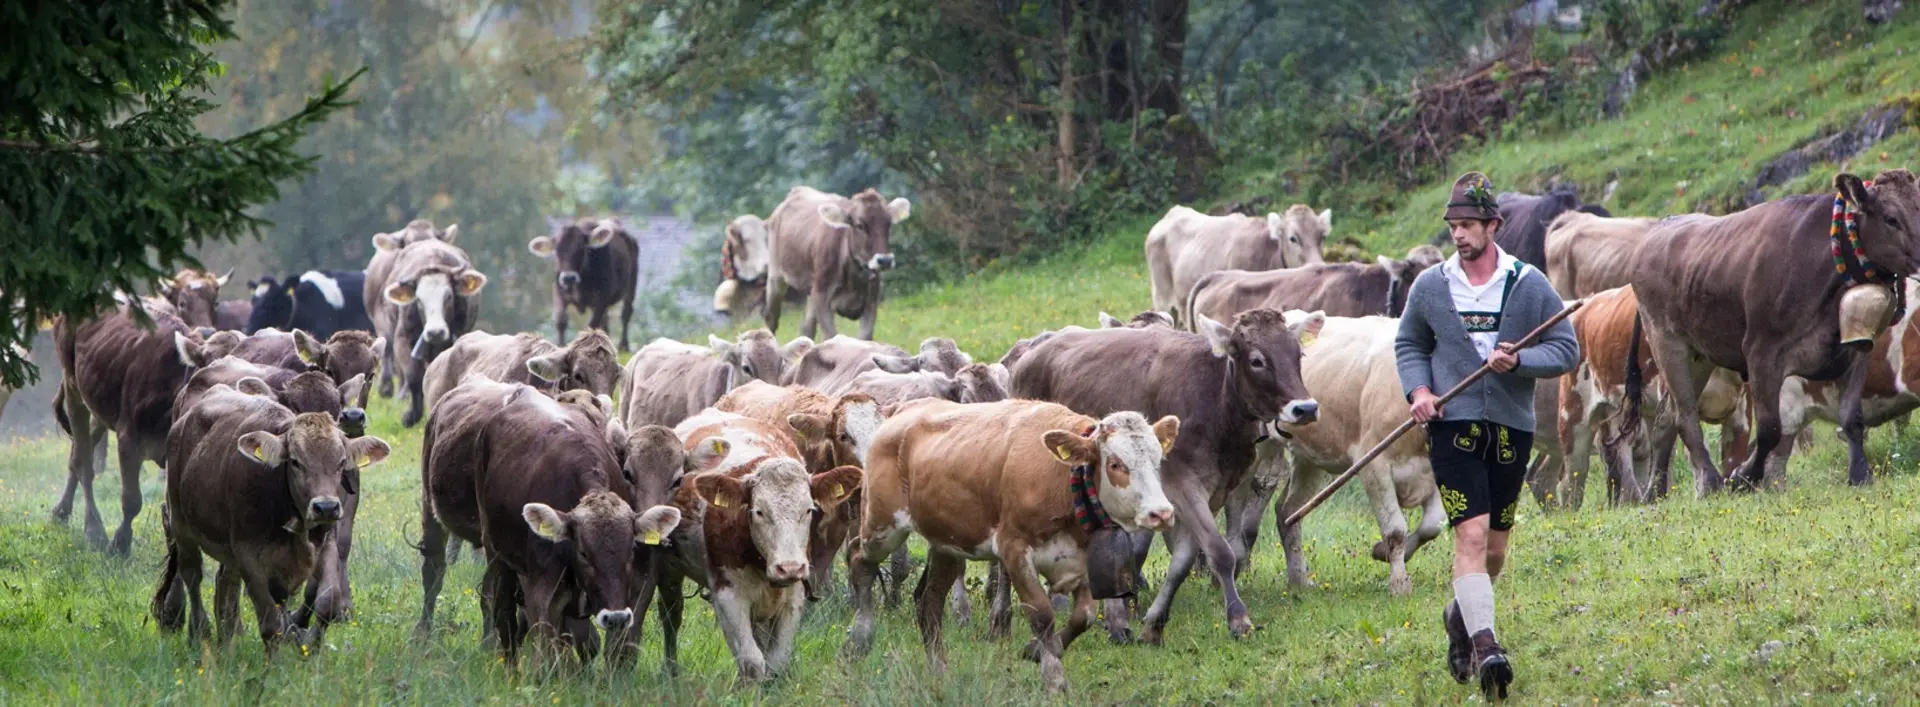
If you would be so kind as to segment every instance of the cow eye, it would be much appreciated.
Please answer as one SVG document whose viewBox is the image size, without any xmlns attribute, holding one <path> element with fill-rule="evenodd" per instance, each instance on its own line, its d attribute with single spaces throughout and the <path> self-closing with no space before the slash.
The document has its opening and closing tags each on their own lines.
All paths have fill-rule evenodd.
<svg viewBox="0 0 1920 707">
<path fill-rule="evenodd" d="M 744 373 L 750 377 L 755 376 L 755 371 L 754 367 L 750 364 L 743 364 L 743 369 Z"/>
<path fill-rule="evenodd" d="M 1249 363 L 1252 368 L 1257 369 L 1262 369 L 1266 368 L 1265 356 L 1257 353 L 1250 357 Z"/>
<path fill-rule="evenodd" d="M 1891 228 L 1897 230 L 1901 229 L 1901 222 L 1896 217 L 1888 216 L 1885 220 L 1887 225 Z"/>
<path fill-rule="evenodd" d="M 1294 243 L 1299 243 L 1300 241 L 1297 235 L 1290 235 L 1289 240 Z"/>
</svg>

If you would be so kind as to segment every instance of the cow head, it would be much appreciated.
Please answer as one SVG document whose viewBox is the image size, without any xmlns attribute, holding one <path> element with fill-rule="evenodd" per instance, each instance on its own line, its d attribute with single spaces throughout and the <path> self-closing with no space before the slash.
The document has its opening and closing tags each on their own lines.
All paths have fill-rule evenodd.
<svg viewBox="0 0 1920 707">
<path fill-rule="evenodd" d="M 768 271 L 770 260 L 770 235 L 765 222 L 755 215 L 742 215 L 732 220 L 725 229 L 726 250 L 736 279 L 741 283 L 752 285 L 763 281 Z"/>
<path fill-rule="evenodd" d="M 436 239 L 451 245 L 458 236 L 458 224 L 451 225 L 444 231 L 438 230 L 430 220 L 422 219 L 414 219 L 404 229 L 390 233 L 376 233 L 371 239 L 374 247 L 380 251 L 398 251 L 414 243 L 430 239 Z"/>
<path fill-rule="evenodd" d="M 440 348 L 451 344 L 453 335 L 448 316 L 455 297 L 475 297 L 487 282 L 486 276 L 475 269 L 467 268 L 455 273 L 435 268 L 424 270 L 415 276 L 389 285 L 384 294 L 389 302 L 400 307 L 418 306 L 423 328 L 411 354 L 417 360 L 428 360 L 425 352 L 429 347 Z"/>
<path fill-rule="evenodd" d="M 610 338 L 603 331 L 589 329 L 578 333 L 575 338 L 566 348 L 547 355 L 528 359 L 525 365 L 530 374 L 538 378 L 557 385 L 560 390 L 584 390 L 596 394 L 610 394 L 618 385 L 623 372 Z"/>
<path fill-rule="evenodd" d="M 643 504 L 668 503 L 671 496 L 671 490 L 683 476 L 715 470 L 725 460 L 732 447 L 727 440 L 716 437 L 704 440 L 693 450 L 686 449 L 680 438 L 669 428 L 657 425 L 646 425 L 630 432 L 613 417 L 606 426 L 609 445 L 620 459 L 624 476 L 633 490 L 633 497 Z"/>
<path fill-rule="evenodd" d="M 590 257 L 597 251 L 603 251 L 624 230 L 615 219 L 605 218 L 596 220 L 582 220 L 564 227 L 557 236 L 541 236 L 533 238 L 527 246 L 534 255 L 555 260 L 557 269 L 555 282 L 560 292 L 572 294 L 578 291 L 582 273 L 587 267 Z"/>
<path fill-rule="evenodd" d="M 1098 318 L 1102 328 L 1134 328 L 1138 329 L 1159 326 L 1171 329 L 1177 329 L 1171 314 L 1155 310 L 1146 310 L 1136 314 L 1128 320 L 1122 321 L 1104 311 L 1099 312 Z"/>
<path fill-rule="evenodd" d="M 390 445 L 376 437 L 346 438 L 332 416 L 322 413 L 302 413 L 297 415 L 289 430 L 284 434 L 256 431 L 240 436 L 237 447 L 242 454 L 262 465 L 285 474 L 288 493 L 299 515 L 286 529 L 296 531 L 341 520 L 347 506 L 342 503 L 342 492 L 352 493 L 353 489 L 345 487 L 349 472 L 383 461 L 390 453 Z"/>
<path fill-rule="evenodd" d="M 244 341 L 245 337 L 238 332 L 232 331 L 219 331 L 207 336 L 200 331 L 188 332 L 176 331 L 174 335 L 175 346 L 180 362 L 189 369 L 198 369 L 230 354 Z"/>
<path fill-rule="evenodd" d="M 1389 279 L 1387 316 L 1402 317 L 1413 280 L 1423 271 L 1443 261 L 1445 257 L 1437 247 L 1423 244 L 1410 249 L 1405 260 L 1395 260 L 1385 256 L 1377 256 L 1376 263 L 1388 273 Z"/>
<path fill-rule="evenodd" d="M 1172 448 L 1179 430 L 1179 418 L 1169 415 L 1150 425 L 1141 414 L 1129 411 L 1111 414 L 1094 425 L 1090 435 L 1084 431 L 1050 430 L 1040 440 L 1059 461 L 1071 467 L 1091 465 L 1103 471 L 1098 479 L 1100 501 L 1110 516 L 1128 531 L 1171 529 L 1175 521 L 1174 509 L 1162 487 L 1160 470 L 1163 459 Z"/>
<path fill-rule="evenodd" d="M 958 403 L 982 403 L 1003 401 L 1008 398 L 1007 386 L 989 365 L 974 363 L 961 368 L 953 377 L 960 389 Z"/>
<path fill-rule="evenodd" d="M 809 476 L 801 463 L 793 459 L 774 457 L 758 462 L 751 474 L 738 478 L 722 473 L 709 473 L 694 477 L 694 490 L 711 506 L 724 512 L 745 514 L 753 544 L 766 560 L 764 570 L 769 582 L 776 587 L 788 587 L 807 577 L 810 567 L 808 542 L 814 510 L 834 508 L 860 488 L 863 476 L 859 467 L 845 466 Z"/>
<path fill-rule="evenodd" d="M 161 281 L 160 286 L 163 296 L 174 306 L 177 313 L 190 327 L 214 326 L 214 314 L 218 299 L 218 290 L 231 278 L 232 270 L 217 277 L 206 271 L 186 269 L 167 279 Z"/>
<path fill-rule="evenodd" d="M 523 518 L 535 536 L 548 543 L 568 561 L 573 592 L 580 594 L 579 603 L 596 626 L 605 631 L 623 630 L 635 620 L 629 606 L 629 587 L 638 544 L 657 546 L 680 524 L 681 512 L 672 506 L 655 506 L 637 514 L 616 494 L 603 490 L 587 493 L 570 511 L 560 511 L 540 502 L 523 505 Z"/>
<path fill-rule="evenodd" d="M 867 393 L 853 392 L 839 398 L 828 416 L 802 413 L 789 414 L 787 422 L 808 459 L 828 459 L 826 466 L 854 465 L 864 467 L 872 444 L 884 419 L 878 405 Z"/>
<path fill-rule="evenodd" d="M 1869 187 L 1854 175 L 1842 173 L 1834 178 L 1835 187 L 1861 212 L 1857 220 L 1861 242 L 1868 258 L 1881 267 L 1894 269 L 1896 274 L 1910 275 L 1920 271 L 1920 188 L 1913 173 L 1905 169 L 1882 171 Z"/>
<path fill-rule="evenodd" d="M 855 264 L 869 271 L 883 271 L 894 267 L 895 259 L 890 246 L 890 233 L 893 226 L 908 220 L 911 209 L 910 201 L 901 196 L 887 203 L 874 189 L 867 189 L 848 200 L 850 208 L 836 201 L 823 204 L 817 209 L 821 218 L 830 228 L 851 231 L 847 240 L 849 253 Z"/>
<path fill-rule="evenodd" d="M 714 356 L 732 366 L 731 387 L 736 387 L 750 380 L 759 380 L 777 386 L 786 367 L 810 350 L 813 342 L 804 336 L 791 341 L 784 347 L 778 345 L 774 335 L 765 329 L 755 329 L 741 334 L 734 343 L 709 334 L 709 344 Z"/>
<path fill-rule="evenodd" d="M 367 332 L 356 330 L 335 331 L 324 344 L 302 330 L 295 329 L 293 333 L 296 355 L 310 370 L 324 372 L 340 385 L 357 376 L 370 380 L 378 373 L 380 354 L 386 343 L 385 337 L 375 337 Z"/>
<path fill-rule="evenodd" d="M 958 349 L 954 341 L 948 338 L 934 337 L 923 340 L 918 356 L 908 357 L 878 353 L 871 355 L 875 366 L 890 373 L 910 373 L 924 371 L 935 372 L 951 376 L 973 361 L 971 357 Z"/>
<path fill-rule="evenodd" d="M 279 328 L 289 326 L 293 315 L 294 303 L 293 297 L 294 283 L 281 283 L 271 276 L 263 276 L 259 280 L 249 281 L 247 285 L 252 294 L 250 300 L 252 308 L 244 331 L 249 334 L 267 328 Z"/>
<path fill-rule="evenodd" d="M 1231 329 L 1203 315 L 1195 316 L 1216 357 L 1227 358 L 1231 399 L 1229 403 L 1247 416 L 1262 422 L 1275 420 L 1291 424 L 1307 424 L 1317 419 L 1318 407 L 1301 380 L 1302 336 L 1317 335 L 1325 320 L 1323 313 L 1315 312 L 1290 325 L 1281 312 L 1270 309 L 1256 309 L 1237 315 Z"/>
<path fill-rule="evenodd" d="M 1267 228 L 1270 239 L 1280 247 L 1286 267 L 1296 267 L 1300 265 L 1324 262 L 1322 245 L 1331 229 L 1331 210 L 1327 209 L 1315 214 L 1307 205 L 1295 204 L 1283 214 L 1270 212 L 1267 216 Z"/>
</svg>

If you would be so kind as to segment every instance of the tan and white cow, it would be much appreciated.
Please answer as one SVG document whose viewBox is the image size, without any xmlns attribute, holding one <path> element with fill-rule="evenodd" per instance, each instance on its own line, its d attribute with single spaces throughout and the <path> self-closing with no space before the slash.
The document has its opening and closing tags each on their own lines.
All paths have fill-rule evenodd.
<svg viewBox="0 0 1920 707">
<path fill-rule="evenodd" d="M 1237 214 L 1213 217 L 1185 206 L 1175 206 L 1148 232 L 1144 248 L 1150 272 L 1152 309 L 1171 313 L 1179 324 L 1191 328 L 1188 315 L 1183 310 L 1193 285 L 1210 272 L 1229 269 L 1269 270 L 1322 262 L 1321 244 L 1331 230 L 1331 209 L 1316 214 L 1306 205 L 1295 204 L 1284 214 L 1270 212 L 1264 220 Z"/>
<path fill-rule="evenodd" d="M 862 526 L 850 563 L 858 612 L 847 645 L 852 654 L 863 655 L 871 648 L 874 624 L 872 589 L 879 562 L 915 532 L 929 541 L 929 563 L 919 603 L 919 621 L 929 661 L 936 673 L 945 669 L 942 598 L 963 574 L 967 560 L 997 560 L 1002 564 L 1027 611 L 1034 638 L 1025 654 L 1038 660 L 1048 688 L 1063 691 L 1067 685 L 1060 656 L 1094 620 L 1094 603 L 1087 577 L 1089 533 L 1076 519 L 1073 467 L 1088 467 L 1097 500 L 1113 523 L 1128 531 L 1160 531 L 1173 526 L 1176 513 L 1160 484 L 1160 465 L 1179 432 L 1180 420 L 1170 415 L 1150 425 L 1138 412 L 1118 412 L 1098 421 L 1057 404 L 1028 400 L 969 405 L 934 400 L 907 407 L 881 427 L 870 461 L 870 477 L 863 505 Z M 1074 608 L 1064 633 L 1055 633 L 1052 603 L 1040 579 L 1045 578 L 1052 591 L 1073 596 Z"/>
<path fill-rule="evenodd" d="M 690 451 L 724 440 L 727 455 L 715 471 L 684 477 L 672 500 L 686 518 L 672 536 L 674 550 L 662 574 L 661 618 L 664 634 L 664 660 L 670 670 L 676 663 L 683 599 L 681 578 L 691 578 L 711 592 L 711 602 L 720 630 L 735 658 L 740 681 L 757 682 L 785 672 L 793 656 L 795 637 L 806 601 L 803 583 L 811 569 L 810 530 L 813 513 L 832 513 L 861 487 L 862 471 L 846 465 L 821 474 L 809 474 L 799 449 L 787 434 L 772 425 L 740 414 L 709 409 L 684 421 L 674 430 Z"/>
</svg>

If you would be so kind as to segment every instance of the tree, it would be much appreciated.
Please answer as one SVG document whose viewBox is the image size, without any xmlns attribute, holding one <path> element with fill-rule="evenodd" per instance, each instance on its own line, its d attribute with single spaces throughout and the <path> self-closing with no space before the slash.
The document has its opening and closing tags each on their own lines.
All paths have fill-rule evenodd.
<svg viewBox="0 0 1920 707">
<path fill-rule="evenodd" d="M 0 264 L 0 292 L 5 294 L 7 316 L 0 322 L 0 370 L 9 388 L 37 381 L 38 371 L 7 344 L 27 345 L 41 322 L 56 316 L 83 318 L 114 306 L 113 291 L 138 292 L 181 265 L 200 265 L 186 250 L 205 241 L 234 241 L 244 234 L 257 235 L 266 222 L 247 211 L 279 196 L 277 182 L 305 173 L 313 159 L 294 150 L 304 133 L 350 103 L 344 97 L 358 73 L 339 83 L 323 77 L 320 91 L 284 118 L 227 139 L 201 134 L 193 121 L 214 106 L 199 95 L 224 73 L 205 46 L 234 36 L 231 24 L 221 16 L 226 0 L 103 0 L 89 3 L 25 0 L 13 4 L 8 18 L 11 47 L 0 56 L 0 226 L 9 255 Z"/>
</svg>

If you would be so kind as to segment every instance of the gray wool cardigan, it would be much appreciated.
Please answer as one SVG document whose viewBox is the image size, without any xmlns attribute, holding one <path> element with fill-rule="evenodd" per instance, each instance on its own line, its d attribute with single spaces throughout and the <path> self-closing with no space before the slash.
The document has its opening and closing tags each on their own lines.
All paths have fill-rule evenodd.
<svg viewBox="0 0 1920 707">
<path fill-rule="evenodd" d="M 1409 401 L 1414 390 L 1425 385 L 1438 396 L 1469 376 L 1484 363 L 1471 341 L 1465 324 L 1453 304 L 1449 283 L 1442 265 L 1422 271 L 1410 290 L 1395 342 L 1398 375 Z M 1530 433 L 1536 428 L 1534 409 L 1534 379 L 1554 378 L 1573 370 L 1581 357 L 1571 322 L 1563 320 L 1545 332 L 1535 344 L 1518 352 L 1518 366 L 1508 373 L 1490 373 L 1443 407 L 1440 420 L 1483 420 Z M 1562 309 L 1564 303 L 1543 274 L 1535 268 L 1522 264 L 1518 277 L 1504 304 L 1497 337 L 1500 342 L 1516 342 Z M 1503 270 L 1495 278 L 1508 276 Z"/>
</svg>

